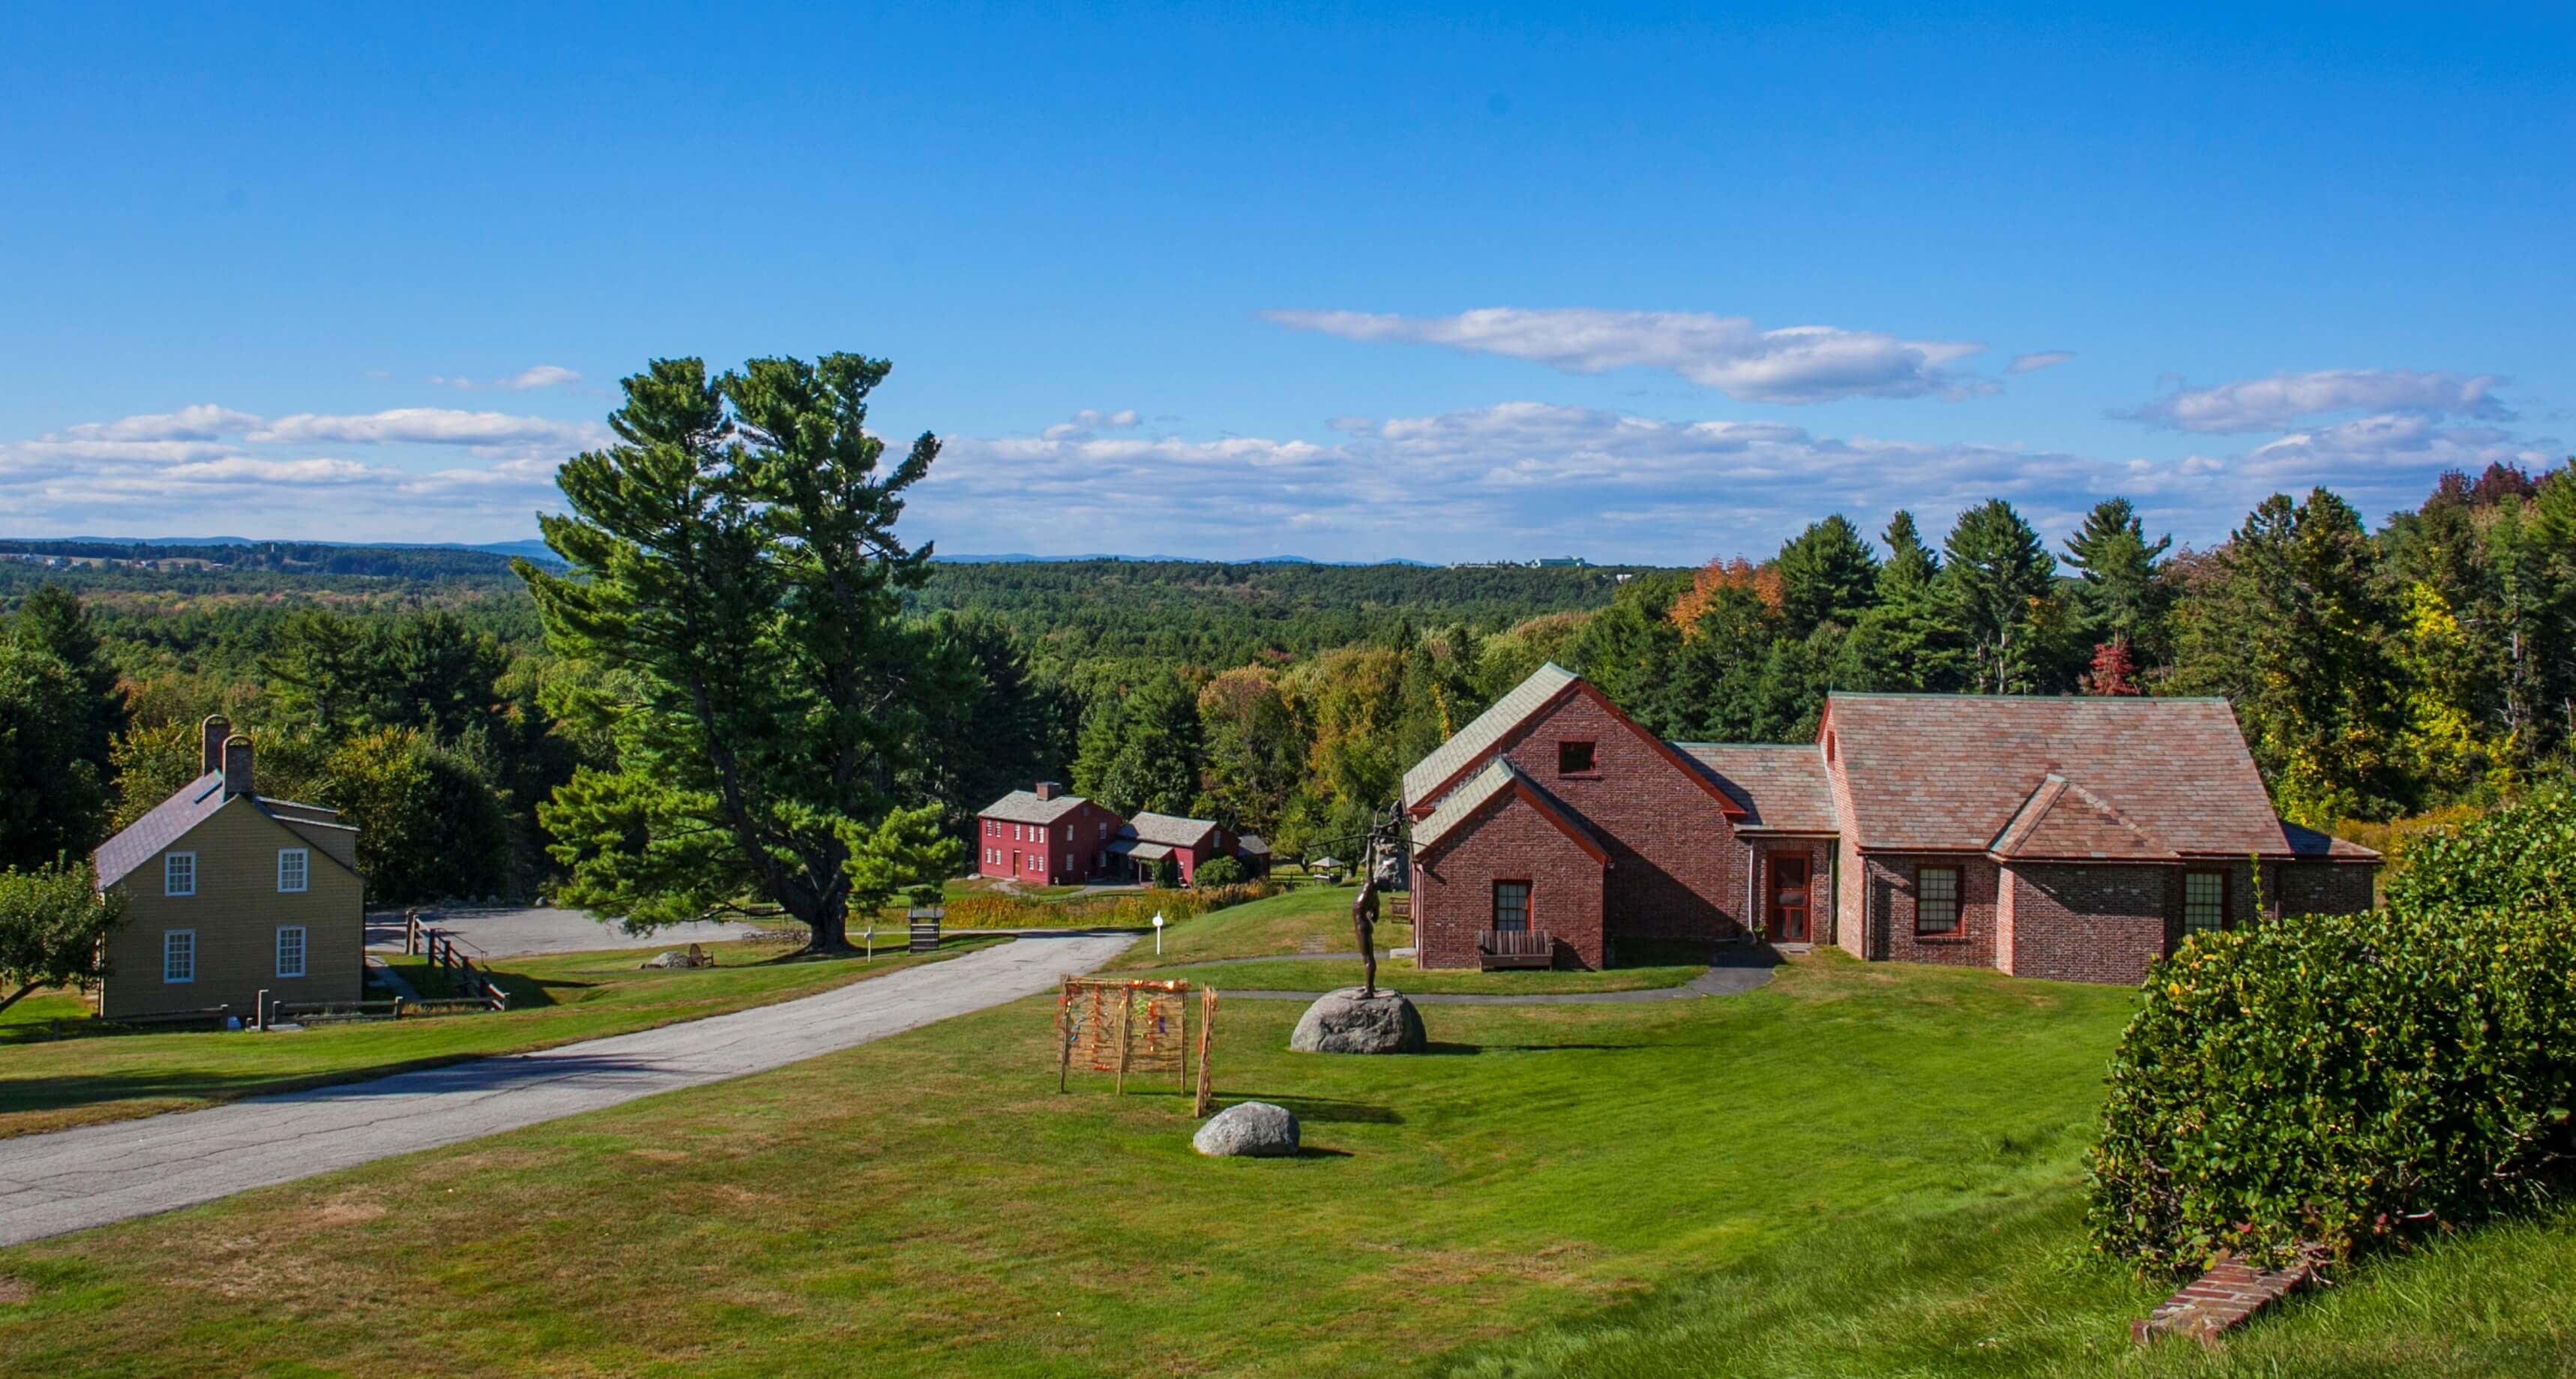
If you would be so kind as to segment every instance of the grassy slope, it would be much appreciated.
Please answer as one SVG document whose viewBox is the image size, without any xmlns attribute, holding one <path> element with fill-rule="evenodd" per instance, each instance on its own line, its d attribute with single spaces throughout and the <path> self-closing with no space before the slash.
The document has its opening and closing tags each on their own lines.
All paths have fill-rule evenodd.
<svg viewBox="0 0 2576 1379">
<path fill-rule="evenodd" d="M 716 944 L 717 968 L 696 970 L 639 970 L 638 963 L 670 947 L 504 959 L 514 1009 L 501 1013 L 334 1026 L 265 1036 L 215 1033 L 102 1034 L 36 1042 L 33 1019 L 0 1028 L 0 1137 L 157 1113 L 468 1057 L 517 1052 L 699 1018 L 800 996 L 936 958 L 903 955 L 809 963 L 775 963 L 785 946 Z M 993 940 L 951 939 L 942 952 L 955 952 Z"/>
<path fill-rule="evenodd" d="M 1280 1162 L 1197 1160 L 1176 1095 L 1110 1096 L 1099 1078 L 1054 1096 L 1047 1002 L 1032 1000 L 772 1073 L 0 1254 L 0 1352 L 30 1373 L 1018 1374 L 1463 1372 L 1481 1374 L 2545 1374 L 2576 1367 L 2576 1220 L 2487 1232 L 2419 1258 L 2370 1267 L 2209 1358 L 2187 1345 L 2131 1356 L 2123 1328 L 2160 1294 L 2085 1252 L 2077 1222 L 2080 1150 L 2128 994 L 1928 969 L 1868 969 L 1826 955 L 1746 998 L 1646 1006 L 1429 1010 L 1438 1054 L 1414 1059 L 1321 1059 L 1281 1051 L 1294 1008 L 1249 1002 L 1222 1010 L 1216 1068 L 1224 1097 L 1281 1100 L 1306 1120 L 1308 1157 Z"/>
<path fill-rule="evenodd" d="M 1159 957 L 1151 939 L 1138 944 L 1113 966 L 1123 968 L 1177 966 L 1216 959 L 1297 954 L 1303 940 L 1316 937 L 1328 945 L 1327 951 L 1356 951 L 1348 913 L 1356 888 L 1309 886 L 1191 919 L 1167 929 Z M 1376 945 L 1384 949 L 1411 944 L 1410 928 L 1381 922 L 1376 931 Z"/>
<path fill-rule="evenodd" d="M 1467 1372 L 1485 1374 L 2539 1374 L 2576 1366 L 2576 1231 L 2566 1219 L 2484 1234 L 2421 1258 L 2368 1268 L 2209 1359 L 2186 1345 L 2132 1357 L 2123 1330 L 2160 1292 L 2089 1256 L 2076 1223 L 2080 1153 L 2127 994 L 1927 969 L 1870 969 L 1822 956 L 1742 999 L 1635 1006 L 1430 1010 L 1437 1055 L 1409 1059 L 1321 1059 L 1281 1051 L 1294 1008 L 1249 1002 L 1222 1010 L 1216 1068 L 1222 1093 L 1289 1103 L 1307 1123 L 1307 1158 L 1206 1162 L 1190 1154 L 1185 1106 L 1171 1093 L 1113 1097 L 1096 1077 L 1054 1096 L 1047 1002 L 1027 1001 L 781 1071 L 0 1254 L 0 1350 L 32 1373 L 1014 1374 Z"/>
<path fill-rule="evenodd" d="M 1604 971 L 1421 971 L 1408 959 L 1388 959 L 1379 964 L 1378 981 L 1382 987 L 1406 993 L 1541 994 L 1618 991 L 1679 986 L 1707 971 L 1704 965 L 1616 968 Z M 1156 976 L 1168 975 L 1215 985 L 1220 989 L 1278 990 L 1320 992 L 1358 984 L 1362 970 L 1356 960 L 1283 959 L 1216 966 L 1191 966 L 1156 970 Z"/>
</svg>

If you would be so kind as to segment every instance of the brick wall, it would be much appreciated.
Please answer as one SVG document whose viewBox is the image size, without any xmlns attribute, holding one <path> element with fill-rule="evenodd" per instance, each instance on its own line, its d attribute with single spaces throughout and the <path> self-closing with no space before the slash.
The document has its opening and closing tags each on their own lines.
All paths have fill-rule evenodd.
<svg viewBox="0 0 2576 1379">
<path fill-rule="evenodd" d="M 1519 879 L 1530 883 L 1530 925 L 1559 939 L 1559 962 L 1597 968 L 1605 964 L 1604 875 L 1599 863 L 1529 803 L 1509 791 L 1457 829 L 1443 843 L 1415 860 L 1413 900 L 1419 965 L 1425 968 L 1472 968 L 1478 965 L 1477 939 L 1491 926 L 1494 882 Z"/>
<path fill-rule="evenodd" d="M 2276 867 L 2277 893 L 2283 914 L 2357 914 L 2373 907 L 2376 865 L 2344 864 L 2320 862 L 2295 862 Z"/>
<path fill-rule="evenodd" d="M 2166 867 L 2032 863 L 2005 868 L 2001 908 L 2009 914 L 2009 925 L 1999 926 L 1998 967 L 2015 975 L 2042 979 L 2135 985 L 2166 950 L 2169 931 L 2178 924 L 2180 884 L 2176 870 Z"/>
<path fill-rule="evenodd" d="M 1857 880 L 1866 914 L 1868 958 L 1965 966 L 1995 965 L 1998 894 L 1998 867 L 1982 856 L 1928 854 L 1920 856 L 1872 853 L 1864 857 L 1861 875 L 1845 872 L 1844 885 L 1849 890 Z M 1953 866 L 1960 871 L 1960 925 L 1948 936 L 1916 935 L 1914 877 L 1920 865 Z"/>
<path fill-rule="evenodd" d="M 1850 827 L 1855 814 L 1850 784 L 1837 750 L 1826 751 L 1826 768 L 1835 816 L 1844 830 L 1836 846 L 1840 883 L 1835 899 L 1834 943 L 1855 958 L 1867 959 L 1873 956 L 1868 904 L 1870 890 L 1867 870 Z"/>
<path fill-rule="evenodd" d="M 1645 737 L 1589 693 L 1578 691 L 1504 740 L 1501 754 L 1592 827 L 1612 857 L 1602 899 L 1609 931 L 1618 936 L 1725 939 L 1742 935 L 1749 855 L 1716 800 Z M 1595 769 L 1570 776 L 1559 771 L 1559 743 L 1590 740 L 1594 746 Z"/>
</svg>

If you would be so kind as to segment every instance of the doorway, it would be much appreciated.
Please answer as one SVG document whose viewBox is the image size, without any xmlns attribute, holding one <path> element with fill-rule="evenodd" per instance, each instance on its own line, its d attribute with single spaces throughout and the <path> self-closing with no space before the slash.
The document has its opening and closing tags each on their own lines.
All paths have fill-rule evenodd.
<svg viewBox="0 0 2576 1379">
<path fill-rule="evenodd" d="M 1769 856 L 1770 880 L 1767 926 L 1772 943 L 1810 943 L 1810 859 L 1802 854 L 1777 853 Z"/>
</svg>

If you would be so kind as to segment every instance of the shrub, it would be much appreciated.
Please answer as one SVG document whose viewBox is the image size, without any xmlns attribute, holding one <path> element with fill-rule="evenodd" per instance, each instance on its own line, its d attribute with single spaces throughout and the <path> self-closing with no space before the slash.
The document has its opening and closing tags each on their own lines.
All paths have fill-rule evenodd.
<svg viewBox="0 0 2576 1379">
<path fill-rule="evenodd" d="M 2524 1203 L 2548 1189 L 2575 1148 L 2568 1111 L 2576 1101 L 2576 915 L 2567 910 L 2446 907 L 2412 901 L 2396 908 L 2348 916 L 2318 916 L 2196 938 L 2154 970 L 2111 1066 L 2100 1141 L 2092 1151 L 2088 1224 L 2098 1247 L 2162 1270 L 2195 1268 L 2222 1249 L 2278 1263 L 2305 1241 L 2336 1255 Z M 2417 853 L 2425 882 L 2448 866 L 2517 852 L 2501 834 Z M 2559 874 L 2543 864 L 2512 886 Z"/>
<path fill-rule="evenodd" d="M 1241 863 L 1233 857 L 1220 856 L 1200 865 L 1193 879 L 1194 886 L 1199 888 L 1222 887 L 1240 884 L 1245 880 L 1245 872 Z"/>
<path fill-rule="evenodd" d="M 1177 887 L 1181 880 L 1181 872 L 1177 860 L 1167 856 L 1158 860 L 1153 867 L 1152 883 L 1155 887 L 1168 889 Z"/>
<path fill-rule="evenodd" d="M 2542 792 L 2452 828 L 2408 839 L 2384 885 L 2390 906 L 2408 909 L 2444 905 L 2576 908 L 2576 795 L 2562 789 Z"/>
</svg>

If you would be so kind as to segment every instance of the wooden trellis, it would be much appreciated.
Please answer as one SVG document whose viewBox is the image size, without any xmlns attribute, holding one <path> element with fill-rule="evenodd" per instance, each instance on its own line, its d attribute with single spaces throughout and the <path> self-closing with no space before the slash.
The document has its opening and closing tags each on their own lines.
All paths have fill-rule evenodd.
<svg viewBox="0 0 2576 1379">
<path fill-rule="evenodd" d="M 1129 1074 L 1172 1073 L 1179 1091 L 1191 1091 L 1190 982 L 1063 977 L 1056 1016 L 1059 1050 L 1059 1091 L 1068 1089 L 1070 1070 L 1078 1063 L 1090 1071 L 1114 1075 L 1120 1093 Z M 1214 989 L 1198 988 L 1196 1113 L 1203 1115 L 1213 1095 L 1208 1066 L 1216 1001 Z"/>
</svg>

